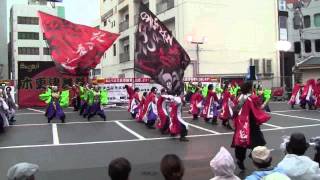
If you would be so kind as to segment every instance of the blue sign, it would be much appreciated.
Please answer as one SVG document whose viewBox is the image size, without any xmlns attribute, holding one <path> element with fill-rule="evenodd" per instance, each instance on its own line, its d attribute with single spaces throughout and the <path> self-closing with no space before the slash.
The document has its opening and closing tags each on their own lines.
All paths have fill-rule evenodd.
<svg viewBox="0 0 320 180">
<path fill-rule="evenodd" d="M 48 0 L 46 1 L 53 2 L 62 2 L 64 0 Z"/>
</svg>

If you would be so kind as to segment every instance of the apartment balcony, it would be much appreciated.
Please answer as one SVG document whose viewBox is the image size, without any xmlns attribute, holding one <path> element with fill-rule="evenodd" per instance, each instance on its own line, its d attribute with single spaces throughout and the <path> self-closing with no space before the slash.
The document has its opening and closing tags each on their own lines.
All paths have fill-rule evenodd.
<svg viewBox="0 0 320 180">
<path fill-rule="evenodd" d="M 128 29 L 129 27 L 129 21 L 124 21 L 120 23 L 119 26 L 119 32 L 122 32 Z"/>
<path fill-rule="evenodd" d="M 119 0 L 118 3 L 119 4 L 120 4 L 126 0 Z"/>
<path fill-rule="evenodd" d="M 156 6 L 157 12 L 157 14 L 160 14 L 170 9 L 174 8 L 174 0 L 164 0 L 160 1 L 158 4 L 157 2 L 157 8 Z"/>
<path fill-rule="evenodd" d="M 120 63 L 122 63 L 126 62 L 130 60 L 130 57 L 128 52 L 123 52 L 125 53 L 120 53 Z"/>
</svg>

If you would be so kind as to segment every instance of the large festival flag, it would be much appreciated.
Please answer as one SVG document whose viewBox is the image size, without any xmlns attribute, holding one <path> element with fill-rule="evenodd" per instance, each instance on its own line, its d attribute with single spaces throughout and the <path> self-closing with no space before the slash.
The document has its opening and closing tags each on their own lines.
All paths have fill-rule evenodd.
<svg viewBox="0 0 320 180">
<path fill-rule="evenodd" d="M 112 33 L 95 28 L 83 25 L 75 24 L 71 22 L 61 18 L 38 11 L 38 13 L 40 18 L 42 30 L 43 30 L 45 38 L 46 38 L 50 49 L 52 58 L 56 64 L 60 71 L 70 74 L 82 74 L 80 75 L 88 74 L 89 70 L 96 67 L 96 65 L 100 63 L 101 58 L 106 50 L 112 45 L 114 41 L 118 38 L 119 34 Z"/>
<path fill-rule="evenodd" d="M 183 83 L 184 72 L 190 62 L 190 58 L 186 52 L 173 36 L 172 34 L 164 24 L 146 7 L 142 4 L 140 5 L 139 20 L 136 35 L 135 70 L 141 73 L 145 74 L 149 76 L 158 83 L 167 89 L 169 94 L 175 94 L 183 92 L 184 82 Z"/>
</svg>

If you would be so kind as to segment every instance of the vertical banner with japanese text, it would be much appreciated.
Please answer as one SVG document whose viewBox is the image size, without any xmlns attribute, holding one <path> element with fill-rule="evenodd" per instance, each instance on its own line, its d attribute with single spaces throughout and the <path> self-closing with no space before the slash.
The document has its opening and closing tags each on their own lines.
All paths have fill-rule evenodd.
<svg viewBox="0 0 320 180">
<path fill-rule="evenodd" d="M 48 85 L 54 85 L 59 87 L 60 89 L 67 85 L 71 87 L 73 83 L 82 82 L 86 82 L 88 77 L 80 76 L 74 76 L 63 74 L 56 69 L 54 62 L 30 61 L 19 61 L 18 64 L 18 101 L 20 107 L 42 107 L 46 105 L 44 102 L 40 101 L 38 95 L 44 91 L 44 87 Z"/>
</svg>

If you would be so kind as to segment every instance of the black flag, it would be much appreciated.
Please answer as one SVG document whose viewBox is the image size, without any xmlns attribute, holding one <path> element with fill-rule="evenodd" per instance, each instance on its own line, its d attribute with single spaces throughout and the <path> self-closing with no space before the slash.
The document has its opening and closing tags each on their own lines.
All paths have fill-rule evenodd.
<svg viewBox="0 0 320 180">
<path fill-rule="evenodd" d="M 135 63 L 135 70 L 139 72 L 147 75 L 151 77 L 157 83 L 161 85 L 167 89 L 169 94 L 180 94 L 183 90 L 183 83 L 184 72 L 190 62 L 190 58 L 186 52 L 173 36 L 171 32 L 167 28 L 151 11 L 142 4 L 140 6 L 139 18 L 139 22 L 137 27 L 136 38 Z"/>
</svg>

